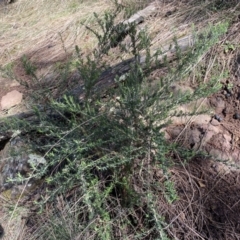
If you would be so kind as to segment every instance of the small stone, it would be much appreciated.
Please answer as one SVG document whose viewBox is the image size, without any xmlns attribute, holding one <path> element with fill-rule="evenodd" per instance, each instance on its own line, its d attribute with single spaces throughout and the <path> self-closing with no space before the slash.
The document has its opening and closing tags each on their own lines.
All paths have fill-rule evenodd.
<svg viewBox="0 0 240 240">
<path fill-rule="evenodd" d="M 2 97 L 1 102 L 1 109 L 4 110 L 10 109 L 12 107 L 21 103 L 23 94 L 17 91 L 18 90 L 14 90 L 8 93 L 4 96 Z"/>
<path fill-rule="evenodd" d="M 228 89 L 227 90 L 227 95 L 228 93 L 231 97 L 232 93 L 232 90 Z"/>
<path fill-rule="evenodd" d="M 215 126 L 219 126 L 220 124 L 218 120 L 214 119 L 212 119 L 211 122 L 212 125 Z"/>
<path fill-rule="evenodd" d="M 172 15 L 172 11 L 167 11 L 165 15 L 165 17 L 167 17 L 171 15 Z"/>
<path fill-rule="evenodd" d="M 215 115 L 214 118 L 215 119 L 219 122 L 221 122 L 223 120 L 221 116 L 217 115 Z"/>
<path fill-rule="evenodd" d="M 225 94 L 226 98 L 227 98 L 231 97 L 231 93 L 227 93 Z"/>
<path fill-rule="evenodd" d="M 2 238 L 4 234 L 4 230 L 1 224 L 0 225 L 0 238 Z"/>
<path fill-rule="evenodd" d="M 235 119 L 240 119 L 240 114 L 239 113 L 235 113 L 233 117 Z"/>
<path fill-rule="evenodd" d="M 230 89 L 226 86 L 225 89 L 226 93 L 226 97 L 227 95 L 230 96 L 232 95 L 232 90 Z"/>
<path fill-rule="evenodd" d="M 238 65 L 239 64 L 240 66 L 240 54 L 239 53 L 236 60 Z"/>
<path fill-rule="evenodd" d="M 212 168 L 216 168 L 216 164 L 212 164 L 211 166 Z"/>
</svg>

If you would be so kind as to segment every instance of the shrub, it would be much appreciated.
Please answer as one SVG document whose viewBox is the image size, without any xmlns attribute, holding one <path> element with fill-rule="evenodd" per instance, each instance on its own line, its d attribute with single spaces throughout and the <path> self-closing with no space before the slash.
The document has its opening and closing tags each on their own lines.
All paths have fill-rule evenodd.
<svg viewBox="0 0 240 240">
<path fill-rule="evenodd" d="M 198 58 L 217 42 L 219 36 L 226 31 L 226 25 L 222 24 L 211 27 L 199 35 L 195 34 L 196 43 L 194 49 L 183 55 L 175 42 L 175 46 L 178 50 L 178 58 L 174 68 L 167 60 L 159 65 L 156 55 L 152 56 L 150 52 L 150 40 L 145 31 L 138 31 L 133 23 L 129 27 L 129 35 L 131 39 L 131 58 L 129 71 L 120 76 L 115 75 L 115 89 L 111 88 L 103 94 L 97 90 L 95 86 L 103 72 L 108 69 L 105 60 L 107 55 L 111 48 L 110 37 L 114 30 L 114 20 L 115 14 L 106 13 L 102 19 L 95 15 L 102 31 L 102 35 L 94 30 L 89 28 L 99 40 L 99 48 L 93 50 L 92 54 L 83 59 L 80 49 L 75 47 L 79 57 L 76 66 L 84 83 L 83 89 L 85 97 L 80 101 L 71 95 L 66 95 L 60 100 L 52 100 L 48 104 L 46 113 L 39 108 L 34 108 L 39 121 L 32 123 L 22 120 L 18 120 L 10 125 L 23 131 L 24 137 L 28 137 L 34 151 L 43 154 L 47 160 L 47 164 L 34 170 L 33 179 L 44 178 L 47 186 L 40 202 L 36 203 L 40 206 L 57 203 L 59 196 L 64 196 L 65 208 L 59 216 L 52 207 L 52 218 L 43 225 L 37 233 L 38 239 L 59 239 L 59 233 L 62 239 L 123 239 L 169 239 L 163 229 L 165 220 L 157 210 L 157 195 L 163 193 L 170 204 L 177 200 L 177 193 L 172 182 L 170 182 L 168 169 L 173 164 L 171 153 L 175 151 L 192 154 L 180 148 L 176 145 L 166 141 L 162 130 L 169 122 L 169 116 L 181 114 L 177 111 L 178 106 L 208 95 L 219 89 L 216 83 L 219 78 L 215 78 L 207 83 L 199 85 L 194 92 L 177 95 L 172 94 L 170 90 L 171 84 L 183 78 L 190 73 Z M 149 82 L 149 76 L 152 70 L 160 65 L 169 67 L 169 73 L 152 88 Z M 164 182 L 159 182 L 154 179 L 154 171 L 161 172 Z M 144 66 L 139 59 L 143 49 L 147 57 Z M 25 66 L 30 66 L 25 58 L 24 59 Z"/>
</svg>

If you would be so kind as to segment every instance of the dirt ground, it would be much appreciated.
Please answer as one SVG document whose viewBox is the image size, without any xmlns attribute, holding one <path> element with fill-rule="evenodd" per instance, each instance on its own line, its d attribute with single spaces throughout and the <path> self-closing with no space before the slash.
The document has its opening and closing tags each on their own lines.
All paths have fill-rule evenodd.
<svg viewBox="0 0 240 240">
<path fill-rule="evenodd" d="M 187 123 L 173 124 L 167 128 L 168 138 L 172 141 L 176 140 L 185 147 L 206 153 L 212 156 L 200 157 L 193 158 L 190 163 L 186 165 L 180 163 L 179 166 L 173 169 L 173 180 L 176 184 L 180 200 L 176 202 L 173 206 L 168 206 L 171 210 L 167 212 L 168 218 L 168 222 L 172 223 L 174 227 L 168 230 L 175 239 L 207 239 L 216 240 L 223 239 L 234 240 L 240 239 L 240 170 L 240 97 L 240 52 L 236 51 L 231 54 L 228 64 L 229 74 L 228 78 L 224 80 L 222 90 L 206 99 L 208 106 L 213 110 L 211 115 L 203 117 L 200 116 Z M 240 28 L 240 22 L 236 25 Z"/>
<path fill-rule="evenodd" d="M 228 168 L 223 164 L 219 163 L 219 164 L 209 158 L 195 158 L 185 167 L 181 165 L 172 170 L 172 180 L 175 181 L 178 194 L 180 200 L 176 201 L 173 205 L 166 206 L 162 201 L 164 207 L 168 209 L 167 213 L 166 213 L 168 221 L 172 226 L 169 224 L 166 228 L 174 238 L 172 239 L 196 239 L 227 240 L 240 239 L 240 217 L 239 213 L 240 203 L 239 198 L 240 190 L 239 179 L 240 175 L 239 171 Z"/>
</svg>

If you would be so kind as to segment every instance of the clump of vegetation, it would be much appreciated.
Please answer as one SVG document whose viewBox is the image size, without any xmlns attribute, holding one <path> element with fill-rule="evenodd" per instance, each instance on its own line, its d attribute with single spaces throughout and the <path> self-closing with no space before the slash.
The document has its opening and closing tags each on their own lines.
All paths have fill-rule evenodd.
<svg viewBox="0 0 240 240">
<path fill-rule="evenodd" d="M 35 232 L 35 239 L 169 239 L 169 233 L 164 230 L 166 220 L 158 210 L 158 195 L 162 194 L 170 204 L 178 200 L 177 192 L 171 179 L 169 169 L 173 164 L 172 153 L 176 152 L 180 155 L 191 157 L 193 153 L 167 141 L 162 130 L 169 122 L 169 117 L 179 115 L 178 106 L 209 95 L 219 89 L 219 76 L 204 84 L 199 84 L 193 93 L 172 94 L 170 86 L 177 81 L 182 79 L 191 72 L 192 68 L 206 51 L 217 42 L 220 36 L 226 32 L 227 24 L 221 24 L 211 27 L 199 35 L 195 34 L 195 49 L 183 54 L 175 42 L 177 50 L 177 61 L 173 68 L 167 59 L 159 64 L 158 56 L 161 52 L 151 55 L 150 46 L 150 40 L 145 30 L 138 31 L 134 23 L 129 26 L 129 35 L 131 39 L 131 50 L 132 58 L 129 62 L 129 71 L 114 76 L 114 84 L 117 88 L 111 88 L 103 92 L 96 89 L 96 84 L 108 68 L 105 59 L 115 39 L 109 38 L 113 32 L 115 13 L 107 12 L 102 20 L 96 15 L 97 21 L 102 30 L 102 34 L 90 29 L 96 36 L 99 42 L 98 48 L 93 50 L 86 58 L 82 58 L 81 49 L 75 47 L 79 58 L 75 65 L 84 83 L 82 87 L 82 100 L 66 93 L 61 99 L 48 101 L 47 111 L 43 113 L 42 108 L 34 107 L 38 121 L 33 123 L 22 120 L 8 124 L 12 127 L 20 129 L 28 139 L 34 151 L 43 154 L 47 164 L 35 168 L 31 178 L 36 179 L 44 179 L 46 184 L 41 201 L 36 202 L 43 211 L 46 205 L 51 206 L 50 219 Z M 169 70 L 167 75 L 160 79 L 153 88 L 149 82 L 149 75 L 153 69 L 162 66 L 167 66 Z M 31 65 L 24 57 L 24 64 L 31 75 Z M 161 174 L 163 181 L 159 182 L 154 176 L 156 172 Z M 146 56 L 144 64 L 140 61 L 143 51 Z M 64 203 L 59 214 L 59 203 Z M 123 52 L 128 50 L 122 46 Z"/>
</svg>

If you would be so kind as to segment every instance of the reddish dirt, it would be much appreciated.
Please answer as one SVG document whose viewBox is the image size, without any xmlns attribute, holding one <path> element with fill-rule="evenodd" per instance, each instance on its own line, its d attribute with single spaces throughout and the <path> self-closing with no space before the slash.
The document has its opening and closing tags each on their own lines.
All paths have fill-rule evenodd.
<svg viewBox="0 0 240 240">
<path fill-rule="evenodd" d="M 208 103 L 214 111 L 209 122 L 203 123 L 199 123 L 202 118 L 198 118 L 186 126 L 183 124 L 179 125 L 173 124 L 166 130 L 171 140 L 179 139 L 182 144 L 195 150 L 203 150 L 219 159 L 224 160 L 228 159 L 239 166 L 240 154 L 240 104 L 239 106 L 240 98 L 240 54 L 236 54 L 232 59 L 232 73 L 228 79 L 223 84 L 222 90 L 208 99 Z M 180 133 L 181 133 L 181 137 L 179 138 Z M 227 87 L 231 85 L 231 88 Z"/>
<path fill-rule="evenodd" d="M 1 84 L 0 92 L 0 102 L 2 98 L 2 97 L 6 95 L 8 93 L 14 90 L 16 90 L 23 94 L 24 98 L 25 98 L 26 89 L 22 86 L 18 84 L 18 82 L 12 80 L 7 78 L 1 78 L 0 76 L 0 86 Z M 23 109 L 23 101 L 18 107 L 14 107 L 14 108 L 7 110 L 2 110 L 0 105 L 0 117 L 5 115 L 11 112 L 11 114 L 15 114 L 22 111 Z"/>
<path fill-rule="evenodd" d="M 77 81 L 78 76 L 74 73 L 70 73 L 65 80 L 61 75 L 61 71 L 65 72 L 61 68 L 68 60 L 71 56 L 62 54 L 48 62 L 46 59 L 47 54 L 45 51 L 45 59 L 42 51 L 40 56 L 38 50 L 36 52 L 25 54 L 26 57 L 33 66 L 37 69 L 35 73 L 38 79 L 34 79 L 34 77 L 27 74 L 22 62 L 21 58 L 14 61 L 11 76 L 0 77 L 0 82 L 1 86 L 0 91 L 0 99 L 9 92 L 13 90 L 16 90 L 23 93 L 23 99 L 22 103 L 6 111 L 7 110 L 2 111 L 0 106 L 0 116 L 13 115 L 21 112 L 27 109 L 28 102 L 30 99 L 29 97 L 34 95 L 39 96 L 39 100 L 43 101 L 47 101 L 49 93 L 53 97 L 57 98 Z M 59 69 L 52 69 L 53 63 L 60 65 Z"/>
<path fill-rule="evenodd" d="M 172 206 L 165 206 L 169 209 L 165 216 L 169 216 L 167 222 L 171 222 L 173 227 L 169 227 L 168 231 L 174 239 L 197 239 L 220 240 L 236 240 L 240 239 L 240 213 L 239 215 L 240 204 L 240 139 L 240 53 L 236 52 L 232 55 L 229 67 L 230 71 L 230 75 L 223 85 L 222 90 L 208 99 L 208 103 L 214 111 L 210 121 L 206 123 L 202 123 L 197 119 L 190 124 L 174 124 L 168 127 L 167 132 L 171 142 L 178 138 L 178 142 L 185 147 L 209 153 L 213 157 L 198 157 L 192 160 L 189 164 L 185 165 L 181 164 L 172 170 L 172 179 L 175 183 L 180 200 L 176 201 Z M 232 86 L 230 90 L 229 84 Z"/>
</svg>

